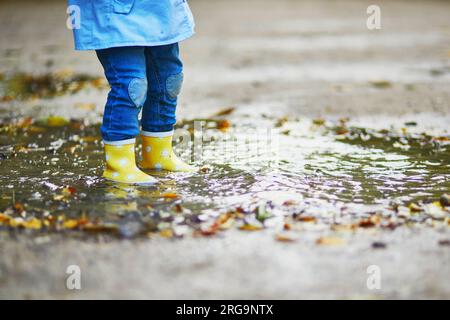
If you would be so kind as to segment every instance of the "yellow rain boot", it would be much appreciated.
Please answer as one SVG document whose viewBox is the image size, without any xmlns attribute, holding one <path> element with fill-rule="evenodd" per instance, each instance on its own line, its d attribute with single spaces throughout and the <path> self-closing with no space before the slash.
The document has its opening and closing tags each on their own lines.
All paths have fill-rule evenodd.
<svg viewBox="0 0 450 320">
<path fill-rule="evenodd" d="M 103 174 L 103 177 L 109 180 L 122 183 L 133 184 L 149 184 L 156 183 L 157 179 L 145 173 L 138 168 L 137 168 L 135 160 L 135 139 L 130 139 L 128 140 L 109 142 L 104 141 L 106 158 L 106 168 Z"/>
<path fill-rule="evenodd" d="M 176 155 L 173 151 L 172 144 L 173 131 L 163 132 L 152 132 L 142 131 L 141 138 L 142 136 L 142 158 L 141 169 L 152 169 L 183 172 L 192 172 L 197 171 L 195 167 L 191 166 L 180 159 Z"/>
</svg>

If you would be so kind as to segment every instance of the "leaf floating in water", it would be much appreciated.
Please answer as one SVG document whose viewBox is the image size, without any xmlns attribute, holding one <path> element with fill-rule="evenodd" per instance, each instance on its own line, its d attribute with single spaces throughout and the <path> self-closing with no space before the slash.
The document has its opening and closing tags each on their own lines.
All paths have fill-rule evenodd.
<svg viewBox="0 0 450 320">
<path fill-rule="evenodd" d="M 378 216 L 374 215 L 367 219 L 363 219 L 359 222 L 359 226 L 363 228 L 366 228 L 373 227 L 379 224 L 381 220 L 382 219 Z"/>
<path fill-rule="evenodd" d="M 71 122 L 65 118 L 58 116 L 49 116 L 45 121 L 46 125 L 50 127 L 59 127 L 68 125 Z"/>
<path fill-rule="evenodd" d="M 172 238 L 173 236 L 173 231 L 170 229 L 163 229 L 165 230 L 161 230 L 159 234 L 160 234 L 161 237 L 168 238 Z"/>
<path fill-rule="evenodd" d="M 316 119 L 312 120 L 313 124 L 319 126 L 321 126 L 325 124 L 325 119 L 321 118 Z"/>
<path fill-rule="evenodd" d="M 175 199 L 179 198 L 179 195 L 175 193 L 167 192 L 168 193 L 164 193 L 160 196 L 163 198 L 168 199 Z"/>
<path fill-rule="evenodd" d="M 277 234 L 275 238 L 277 241 L 284 242 L 294 242 L 298 240 L 298 238 L 291 235 L 290 234 L 280 233 L 281 234 Z"/>
<path fill-rule="evenodd" d="M 334 237 L 321 237 L 316 240 L 316 244 L 320 245 L 329 246 L 337 246 L 342 245 L 346 243 L 342 238 Z"/>
<path fill-rule="evenodd" d="M 72 219 L 70 219 L 63 222 L 63 228 L 66 229 L 73 229 L 78 227 L 79 225 L 78 220 Z"/>
<path fill-rule="evenodd" d="M 217 129 L 223 132 L 224 132 L 228 131 L 231 126 L 230 122 L 227 120 L 221 120 L 217 122 Z"/>
<path fill-rule="evenodd" d="M 386 89 L 392 87 L 392 83 L 386 80 L 374 80 L 376 81 L 371 81 L 370 84 L 374 87 L 380 89 Z"/>
<path fill-rule="evenodd" d="M 263 229 L 264 228 L 260 225 L 252 224 L 245 223 L 239 227 L 240 230 L 247 231 L 259 231 Z"/>
<path fill-rule="evenodd" d="M 234 112 L 235 111 L 235 107 L 228 107 L 230 108 L 226 108 L 221 110 L 214 114 L 211 118 L 216 117 L 218 117 L 228 115 Z"/>
</svg>

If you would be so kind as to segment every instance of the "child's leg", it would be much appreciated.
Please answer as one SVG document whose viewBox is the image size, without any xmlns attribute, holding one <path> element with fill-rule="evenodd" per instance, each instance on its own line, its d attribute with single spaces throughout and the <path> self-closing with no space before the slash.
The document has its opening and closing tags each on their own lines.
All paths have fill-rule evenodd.
<svg viewBox="0 0 450 320">
<path fill-rule="evenodd" d="M 142 130 L 149 132 L 165 132 L 173 130 L 173 126 L 176 121 L 175 114 L 177 103 L 177 97 L 181 89 L 183 78 L 183 66 L 179 56 L 179 50 L 178 43 L 169 45 L 151 47 L 147 47 L 145 50 L 147 69 L 148 91 L 147 98 L 144 105 L 142 117 Z"/>
<path fill-rule="evenodd" d="M 141 124 L 142 125 L 143 159 L 141 166 L 146 169 L 162 169 L 172 171 L 192 171 L 194 168 L 185 163 L 181 160 L 173 153 L 172 146 L 173 127 L 176 121 L 175 113 L 177 104 L 177 98 L 182 86 L 183 76 L 183 66 L 179 56 L 179 49 L 178 44 L 172 44 L 163 46 L 147 47 L 145 51 L 147 67 L 148 95 L 143 110 Z"/>
<path fill-rule="evenodd" d="M 138 115 L 146 98 L 147 88 L 146 67 L 143 47 L 121 47 L 96 51 L 97 55 L 104 68 L 106 77 L 111 87 L 106 104 L 101 131 L 105 146 L 106 166 L 103 177 L 117 182 L 130 183 L 153 183 L 157 180 L 146 174 L 137 168 L 135 160 L 135 137 L 139 132 Z"/>
<path fill-rule="evenodd" d="M 104 68 L 105 75 L 111 87 L 106 104 L 101 128 L 102 136 L 105 141 L 119 141 L 134 138 L 139 134 L 139 130 L 138 115 L 146 99 L 147 87 L 146 62 L 143 47 L 116 47 L 97 51 L 97 55 Z"/>
</svg>

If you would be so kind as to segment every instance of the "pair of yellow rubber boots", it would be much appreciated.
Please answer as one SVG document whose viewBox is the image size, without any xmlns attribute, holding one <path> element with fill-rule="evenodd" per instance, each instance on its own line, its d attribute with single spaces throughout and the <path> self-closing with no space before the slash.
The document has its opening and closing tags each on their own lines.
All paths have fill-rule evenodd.
<svg viewBox="0 0 450 320">
<path fill-rule="evenodd" d="M 173 131 L 168 132 L 142 132 L 142 161 L 139 169 L 136 164 L 135 155 L 135 139 L 110 142 L 104 141 L 106 158 L 106 169 L 104 170 L 103 177 L 109 180 L 122 183 L 135 184 L 149 184 L 156 183 L 157 179 L 147 174 L 140 169 L 150 169 L 184 172 L 190 172 L 195 171 L 195 168 L 189 165 L 177 157 L 173 151 L 172 144 Z"/>
</svg>

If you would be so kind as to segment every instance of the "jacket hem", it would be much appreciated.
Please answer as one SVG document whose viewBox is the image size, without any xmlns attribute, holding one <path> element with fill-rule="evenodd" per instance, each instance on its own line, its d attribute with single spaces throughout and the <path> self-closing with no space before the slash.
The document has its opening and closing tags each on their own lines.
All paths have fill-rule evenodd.
<svg viewBox="0 0 450 320">
<path fill-rule="evenodd" d="M 173 44 L 187 39 L 194 35 L 195 31 L 191 30 L 191 31 L 182 34 L 177 37 L 168 40 L 162 41 L 151 41 L 147 40 L 137 41 L 124 41 L 104 42 L 96 44 L 86 45 L 75 44 L 75 50 L 79 51 L 90 50 L 99 50 L 116 47 L 135 46 L 159 46 Z"/>
</svg>

